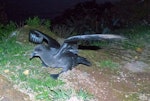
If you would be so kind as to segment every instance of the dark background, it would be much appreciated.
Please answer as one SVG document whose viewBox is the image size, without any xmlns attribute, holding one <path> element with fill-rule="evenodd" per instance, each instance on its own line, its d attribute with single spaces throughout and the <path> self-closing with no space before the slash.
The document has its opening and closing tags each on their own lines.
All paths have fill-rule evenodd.
<svg viewBox="0 0 150 101">
<path fill-rule="evenodd" d="M 48 18 L 52 19 L 57 16 L 63 13 L 65 9 L 72 8 L 78 3 L 88 1 L 93 1 L 91 0 L 3 0 L 0 2 L 3 7 L 4 5 L 5 12 L 6 12 L 8 17 L 7 18 L 14 21 L 20 21 L 29 17 L 34 16 L 39 16 L 41 18 Z M 104 3 L 109 1 L 113 3 L 113 2 L 118 1 L 120 0 L 93 0 L 95 1 L 100 4 L 100 3 Z"/>
<path fill-rule="evenodd" d="M 67 37 L 72 35 L 75 33 L 81 34 L 94 33 L 111 33 L 117 29 L 126 28 L 130 28 L 136 25 L 150 25 L 150 0 L 4 0 L 6 1 L 2 0 L 0 2 L 0 23 L 4 24 L 8 24 L 11 21 L 17 23 L 17 26 L 22 26 L 27 25 L 31 26 L 27 21 L 34 23 L 34 25 L 46 25 L 47 28 L 49 28 L 55 33 L 59 34 L 59 36 L 63 37 Z M 39 22 L 32 19 L 36 17 L 40 19 L 40 23 L 36 24 L 35 23 Z M 50 25 L 46 24 L 47 20 L 50 20 Z M 31 21 L 28 19 L 31 18 Z"/>
</svg>

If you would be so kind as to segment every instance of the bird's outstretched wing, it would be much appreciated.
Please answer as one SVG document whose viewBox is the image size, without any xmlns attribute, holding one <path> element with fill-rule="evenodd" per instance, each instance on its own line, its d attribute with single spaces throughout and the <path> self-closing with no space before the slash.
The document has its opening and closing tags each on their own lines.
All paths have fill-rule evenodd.
<svg viewBox="0 0 150 101">
<path fill-rule="evenodd" d="M 103 40 L 116 39 L 122 40 L 126 38 L 124 37 L 119 35 L 109 34 L 90 34 L 86 35 L 81 35 L 73 36 L 68 38 L 63 42 L 68 43 L 72 43 L 77 42 L 81 40 L 87 41 L 96 40 Z"/>
<path fill-rule="evenodd" d="M 59 48 L 60 46 L 60 45 L 56 40 L 41 32 L 37 30 L 30 30 L 29 33 L 29 41 L 37 44 L 40 44 L 45 41 L 48 45 L 48 47 Z"/>
<path fill-rule="evenodd" d="M 66 39 L 65 40 L 63 44 L 60 48 L 57 54 L 60 54 L 67 51 L 72 51 L 73 53 L 77 53 L 78 52 L 78 48 L 77 45 L 78 47 L 78 42 L 81 41 L 85 41 L 100 40 L 106 40 L 115 39 L 119 40 L 117 39 L 122 40 L 126 38 L 124 37 L 119 35 L 109 34 L 90 34 L 86 35 L 79 35 L 70 37 Z"/>
</svg>

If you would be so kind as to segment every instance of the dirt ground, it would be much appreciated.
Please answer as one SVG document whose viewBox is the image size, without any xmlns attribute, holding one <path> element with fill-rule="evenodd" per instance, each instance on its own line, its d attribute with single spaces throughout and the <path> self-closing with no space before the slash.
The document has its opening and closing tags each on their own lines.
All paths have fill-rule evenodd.
<svg viewBox="0 0 150 101">
<path fill-rule="evenodd" d="M 70 88 L 79 89 L 85 90 L 91 94 L 93 94 L 95 97 L 94 101 L 146 101 L 150 101 L 150 61 L 150 47 L 149 47 L 144 50 L 139 53 L 139 52 L 119 50 L 113 49 L 106 49 L 95 51 L 90 51 L 89 54 L 87 50 L 88 55 L 84 53 L 85 57 L 86 57 L 92 62 L 93 66 L 91 67 L 87 67 L 83 65 L 78 66 L 72 70 L 67 72 L 63 74 L 58 78 L 66 82 L 66 88 Z M 29 96 L 13 88 L 13 85 L 4 77 L 0 75 L 0 101 L 30 101 L 30 100 Z M 110 59 L 114 61 L 119 63 L 119 70 L 118 70 L 113 71 L 108 68 L 104 69 L 98 67 L 100 66 L 96 63 L 104 59 L 105 60 Z M 139 99 L 134 99 L 134 97 L 136 97 Z M 83 51 L 80 51 L 81 55 Z"/>
<path fill-rule="evenodd" d="M 93 101 L 150 101 L 150 68 L 149 59 L 150 54 L 148 50 L 146 51 L 145 49 L 145 51 L 147 55 L 143 55 L 142 53 L 138 53 L 134 54 L 134 56 L 127 58 L 123 58 L 132 53 L 126 52 L 126 54 L 125 54 L 118 52 L 114 53 L 112 48 L 111 52 L 109 51 L 109 58 L 120 63 L 120 68 L 119 70 L 114 72 L 109 69 L 111 68 L 102 69 L 98 68 L 98 67 L 95 62 L 94 64 L 95 59 L 97 59 L 101 60 L 106 58 L 106 50 L 102 50 L 94 52 L 93 55 L 95 54 L 93 63 L 93 67 L 88 67 L 81 65 L 71 71 L 67 72 L 67 73 L 62 75 L 61 79 L 67 82 L 69 86 L 71 86 L 76 89 L 82 89 L 87 91 L 92 94 L 97 98 Z M 117 58 L 118 55 L 122 55 L 121 57 Z M 142 61 L 144 57 L 145 61 Z M 110 56 L 113 52 L 114 55 L 111 55 Z M 135 58 L 137 56 L 140 58 Z"/>
<path fill-rule="evenodd" d="M 29 96 L 24 94 L 24 93 L 19 92 L 18 90 L 14 89 L 12 84 L 10 84 L 12 83 L 8 81 L 4 76 L 0 75 L 0 101 L 30 101 L 30 100 Z"/>
</svg>

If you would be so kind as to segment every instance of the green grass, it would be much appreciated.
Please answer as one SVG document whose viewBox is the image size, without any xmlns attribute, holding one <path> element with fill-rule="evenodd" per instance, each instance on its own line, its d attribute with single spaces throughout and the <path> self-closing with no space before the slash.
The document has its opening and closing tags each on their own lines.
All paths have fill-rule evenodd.
<svg viewBox="0 0 150 101">
<path fill-rule="evenodd" d="M 138 97 L 140 96 L 136 93 L 132 94 L 129 94 L 128 97 L 127 97 L 122 101 L 140 101 Z"/>
<path fill-rule="evenodd" d="M 85 91 L 81 89 L 78 91 L 78 94 L 79 98 L 85 100 L 83 101 L 87 101 L 91 99 L 92 97 L 93 99 L 93 95 L 92 95 Z"/>
<path fill-rule="evenodd" d="M 44 71 L 44 70 L 41 66 L 40 62 L 35 59 L 31 61 L 29 59 L 29 54 L 32 47 L 32 46 L 33 45 L 29 46 L 26 44 L 22 44 L 16 43 L 15 39 L 11 39 L 7 41 L 0 44 L 0 50 L 2 54 L 0 54 L 0 62 L 1 60 L 0 67 L 0 74 L 4 75 L 14 83 L 18 85 L 20 85 L 21 88 L 30 89 L 34 92 L 38 93 L 37 96 L 40 94 L 45 94 L 46 92 L 49 93 L 50 89 L 61 85 L 64 84 L 62 81 L 58 80 L 54 80 L 49 76 L 48 72 Z M 47 99 L 51 99 L 51 97 L 45 95 L 44 98 Z M 28 70 L 29 71 L 26 75 L 24 72 Z M 6 71 L 7 69 L 7 73 Z"/>
<path fill-rule="evenodd" d="M 97 62 L 97 66 L 101 68 L 108 68 L 112 70 L 114 70 L 118 69 L 119 65 L 118 63 L 114 62 L 111 60 L 102 60 L 99 62 Z"/>
<path fill-rule="evenodd" d="M 93 95 L 90 94 L 83 90 L 80 90 L 76 92 L 76 91 L 72 89 L 67 90 L 63 90 L 60 89 L 56 90 L 51 90 L 53 93 L 53 100 L 56 101 L 54 100 L 61 101 L 65 101 L 70 98 L 70 96 L 74 97 L 72 96 L 77 96 L 78 99 L 82 99 L 84 101 L 91 101 L 89 100 L 93 98 Z"/>
</svg>

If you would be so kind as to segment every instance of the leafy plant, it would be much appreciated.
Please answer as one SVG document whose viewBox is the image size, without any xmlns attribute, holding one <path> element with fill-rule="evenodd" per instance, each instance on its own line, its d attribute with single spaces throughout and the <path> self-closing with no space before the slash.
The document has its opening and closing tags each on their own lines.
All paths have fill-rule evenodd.
<svg viewBox="0 0 150 101">
<path fill-rule="evenodd" d="M 63 99 L 64 101 L 70 98 L 72 93 L 72 91 L 70 90 L 65 90 L 67 91 L 59 89 L 57 90 L 52 90 L 53 94 L 53 100 Z"/>
<path fill-rule="evenodd" d="M 27 25 L 35 27 L 39 27 L 41 25 L 41 21 L 40 21 L 39 17 L 36 16 L 32 18 L 30 16 L 25 22 Z"/>
<path fill-rule="evenodd" d="M 51 27 L 51 23 L 49 19 L 48 21 L 47 18 L 44 22 L 44 26 L 47 28 L 50 28 Z"/>
<path fill-rule="evenodd" d="M 50 28 L 51 24 L 50 20 L 46 19 L 41 20 L 38 16 L 36 16 L 32 18 L 30 16 L 25 22 L 26 24 L 33 27 L 38 27 L 42 25 L 46 27 L 46 28 Z"/>
<path fill-rule="evenodd" d="M 53 100 L 57 100 L 62 99 L 59 101 L 62 101 L 63 98 L 63 101 L 64 101 L 71 98 L 71 97 L 75 95 L 78 97 L 76 98 L 82 99 L 84 101 L 90 101 L 91 98 L 93 98 L 93 96 L 87 92 L 83 90 L 80 89 L 77 93 L 77 94 L 74 93 L 76 92 L 72 89 L 73 90 L 69 89 L 71 90 L 63 90 L 60 89 L 56 90 L 52 90 L 53 94 L 54 94 L 53 99 Z"/>
<path fill-rule="evenodd" d="M 2 40 L 4 38 L 8 37 L 12 31 L 16 30 L 17 27 L 15 23 L 11 21 L 7 24 L 5 25 L 4 25 L 0 23 L 0 40 Z"/>
</svg>

